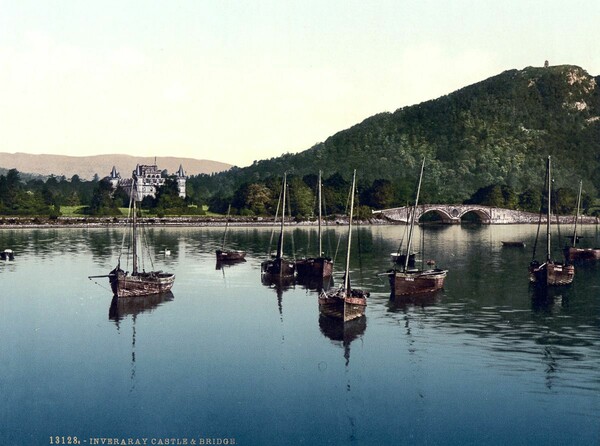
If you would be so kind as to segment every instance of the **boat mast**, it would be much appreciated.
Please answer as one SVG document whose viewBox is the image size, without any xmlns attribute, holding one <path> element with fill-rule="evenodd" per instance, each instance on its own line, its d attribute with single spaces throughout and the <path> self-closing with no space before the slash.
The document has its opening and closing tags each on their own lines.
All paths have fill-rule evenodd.
<svg viewBox="0 0 600 446">
<path fill-rule="evenodd" d="M 409 233 L 406 256 L 404 266 L 404 271 L 408 270 L 408 265 L 409 261 L 411 245 L 412 245 L 413 231 L 415 222 L 415 218 L 417 209 L 421 185 L 423 173 L 424 168 L 425 158 L 423 158 L 418 184 L 414 207 L 413 208 L 413 212 L 411 218 L 411 223 Z"/>
<path fill-rule="evenodd" d="M 353 217 L 353 211 L 355 188 L 355 184 L 356 168 L 353 173 L 353 179 L 351 191 L 350 211 L 349 215 L 348 236 L 347 249 L 346 264 L 344 280 L 344 289 L 347 296 L 350 294 L 349 283 L 350 254 L 351 248 L 352 221 Z"/>
<path fill-rule="evenodd" d="M 574 248 L 577 242 L 577 225 L 580 213 L 580 205 L 582 189 L 582 180 L 580 180 L 579 186 L 579 190 L 577 204 L 577 208 L 573 237 L 572 241 L 572 245 Z"/>
<path fill-rule="evenodd" d="M 318 253 L 318 257 L 321 257 L 323 255 L 322 246 L 322 239 L 321 226 L 322 212 L 321 205 L 322 207 L 321 184 L 321 176 L 322 172 L 319 169 L 318 180 L 318 243 L 319 241 L 318 249 L 319 249 Z"/>
<path fill-rule="evenodd" d="M 133 234 L 132 232 L 133 256 L 133 263 L 132 274 L 137 274 L 138 269 L 137 266 L 137 222 L 136 197 L 134 197 L 133 202 L 133 207 L 132 228 Z"/>
<path fill-rule="evenodd" d="M 229 204 L 227 213 L 225 229 L 223 237 L 222 247 L 222 251 L 226 250 L 225 249 L 226 236 L 228 228 L 229 219 L 231 207 L 231 204 Z"/>
<path fill-rule="evenodd" d="M 551 175 L 551 156 L 548 156 L 547 164 L 548 176 L 548 192 L 547 190 L 548 195 L 547 222 L 547 259 L 548 263 L 551 259 L 551 236 L 550 232 L 551 222 L 551 193 L 552 189 L 551 184 L 552 184 Z"/>
<path fill-rule="evenodd" d="M 283 254 L 284 227 L 285 214 L 285 210 L 286 184 L 286 173 L 284 173 L 282 191 L 282 214 L 280 234 L 278 244 L 277 257 L 278 259 L 282 258 Z"/>
</svg>

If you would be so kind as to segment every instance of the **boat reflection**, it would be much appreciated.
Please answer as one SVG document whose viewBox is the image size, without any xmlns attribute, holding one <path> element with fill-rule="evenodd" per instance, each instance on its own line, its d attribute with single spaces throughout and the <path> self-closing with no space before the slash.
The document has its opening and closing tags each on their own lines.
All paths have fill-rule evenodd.
<svg viewBox="0 0 600 446">
<path fill-rule="evenodd" d="M 367 325 L 367 318 L 364 313 L 359 316 L 345 322 L 341 319 L 330 316 L 321 312 L 319 318 L 319 325 L 321 333 L 336 344 L 340 345 L 344 350 L 344 357 L 346 361 L 346 366 L 349 366 L 350 354 L 350 346 L 352 342 L 360 337 L 365 333 Z"/>
<path fill-rule="evenodd" d="M 414 306 L 423 307 L 432 306 L 438 303 L 441 299 L 442 294 L 441 289 L 432 293 L 428 293 L 411 295 L 394 295 L 394 293 L 390 293 L 389 307 L 391 311 L 405 310 L 408 306 Z"/>
<path fill-rule="evenodd" d="M 125 299 L 114 297 L 113 296 L 109 310 L 109 319 L 113 321 L 117 324 L 127 316 L 129 315 L 136 316 L 141 313 L 151 312 L 152 311 L 164 303 L 174 300 L 174 294 L 170 291 L 165 293 L 145 296 L 130 297 Z"/>
<path fill-rule="evenodd" d="M 113 296 L 109 310 L 109 320 L 113 321 L 117 327 L 117 331 L 120 331 L 120 323 L 128 316 L 132 317 L 131 359 L 130 368 L 130 392 L 134 391 L 136 387 L 136 322 L 138 314 L 151 312 L 166 302 L 172 301 L 174 298 L 173 293 L 170 291 L 165 293 L 145 296 L 139 296 L 131 297 L 124 299 Z"/>
<path fill-rule="evenodd" d="M 561 308 L 568 305 L 568 296 L 565 288 L 543 288 L 545 287 L 530 286 L 531 300 L 531 308 L 534 313 L 547 314 L 552 314 L 555 308 Z"/>
<path fill-rule="evenodd" d="M 228 260 L 218 260 L 217 259 L 215 268 L 216 270 L 220 270 L 226 267 L 229 267 L 234 266 L 241 263 L 245 263 L 247 259 L 243 258 L 240 258 L 242 259 Z"/>
</svg>

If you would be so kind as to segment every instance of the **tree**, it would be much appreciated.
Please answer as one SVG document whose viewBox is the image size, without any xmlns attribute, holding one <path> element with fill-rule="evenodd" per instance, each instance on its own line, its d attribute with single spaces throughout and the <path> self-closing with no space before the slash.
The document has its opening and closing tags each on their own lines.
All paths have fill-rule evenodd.
<svg viewBox="0 0 600 446">
<path fill-rule="evenodd" d="M 373 185 L 365 192 L 364 204 L 376 209 L 384 209 L 392 207 L 395 201 L 395 192 L 391 181 L 383 179 L 379 179 L 374 181 Z"/>
<path fill-rule="evenodd" d="M 272 196 L 271 195 L 271 191 L 265 185 L 254 183 L 248 186 L 246 197 L 246 208 L 256 215 L 267 215 Z"/>
<path fill-rule="evenodd" d="M 290 188 L 289 194 L 290 202 L 290 207 L 292 215 L 302 218 L 303 217 L 308 217 L 315 214 L 315 195 L 311 189 L 298 177 L 291 177 L 289 182 Z"/>
<path fill-rule="evenodd" d="M 88 209 L 89 214 L 95 216 L 118 215 L 122 215 L 116 203 L 113 199 L 113 189 L 111 183 L 103 179 L 102 181 L 98 182 L 91 200 L 91 204 Z"/>
</svg>

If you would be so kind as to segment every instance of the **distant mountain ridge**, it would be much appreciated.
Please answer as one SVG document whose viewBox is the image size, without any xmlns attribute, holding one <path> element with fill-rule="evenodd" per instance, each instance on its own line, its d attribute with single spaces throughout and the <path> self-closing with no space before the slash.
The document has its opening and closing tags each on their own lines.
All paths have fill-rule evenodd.
<svg viewBox="0 0 600 446">
<path fill-rule="evenodd" d="M 13 153 L 0 153 L 0 168 L 10 169 L 15 168 L 20 172 L 29 174 L 64 176 L 68 179 L 77 174 L 81 179 L 90 180 L 97 174 L 101 178 L 109 175 L 114 165 L 123 178 L 130 177 L 137 164 L 157 164 L 160 170 L 166 169 L 170 173 L 174 173 L 182 166 L 187 175 L 210 174 L 227 170 L 233 166 L 228 164 L 215 161 L 176 157 L 140 157 L 116 154 L 89 156 L 72 156 L 37 154 Z"/>
</svg>

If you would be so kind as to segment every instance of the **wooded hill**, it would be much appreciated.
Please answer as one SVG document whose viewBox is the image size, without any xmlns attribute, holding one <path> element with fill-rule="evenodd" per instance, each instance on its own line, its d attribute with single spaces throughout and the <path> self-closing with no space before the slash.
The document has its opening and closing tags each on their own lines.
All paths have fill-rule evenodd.
<svg viewBox="0 0 600 446">
<path fill-rule="evenodd" d="M 598 84 L 600 77 L 593 77 L 580 67 L 568 65 L 545 67 L 528 67 L 522 70 L 510 70 L 437 99 L 399 109 L 392 113 L 377 114 L 346 130 L 341 131 L 306 151 L 256 162 L 251 166 L 211 175 L 199 175 L 191 179 L 189 186 L 207 199 L 212 196 L 229 197 L 244 184 L 259 183 L 275 176 L 280 177 L 284 171 L 301 178 L 322 169 L 325 179 L 337 172 L 348 180 L 354 167 L 362 183 L 368 185 L 379 179 L 388 180 L 398 189 L 413 191 L 421 158 L 427 157 L 422 200 L 430 202 L 458 203 L 469 199 L 480 189 L 495 185 L 506 186 L 517 193 L 533 190 L 539 191 L 544 180 L 545 160 L 548 155 L 553 156 L 553 173 L 556 187 L 576 190 L 582 178 L 585 193 L 596 198 L 600 189 L 600 95 Z"/>
</svg>

